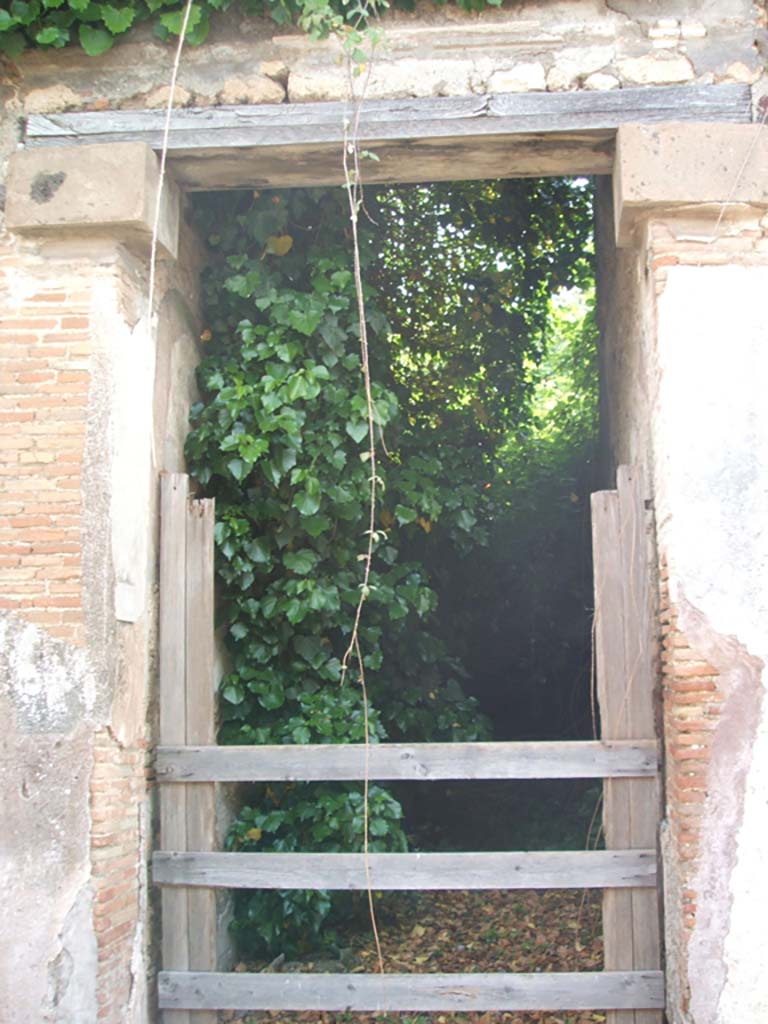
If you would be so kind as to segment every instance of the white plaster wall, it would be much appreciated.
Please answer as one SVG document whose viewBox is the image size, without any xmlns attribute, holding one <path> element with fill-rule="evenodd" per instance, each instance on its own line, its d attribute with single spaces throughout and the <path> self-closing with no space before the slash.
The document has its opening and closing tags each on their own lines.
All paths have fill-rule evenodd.
<svg viewBox="0 0 768 1024">
<path fill-rule="evenodd" d="M 729 717 L 727 744 L 718 756 L 728 764 L 725 773 L 713 765 L 698 882 L 701 912 L 690 945 L 691 1019 L 698 1024 L 757 1024 L 768 1019 L 768 976 L 765 969 L 765 913 L 768 906 L 768 876 L 765 869 L 768 793 L 768 726 L 764 668 L 768 654 L 768 483 L 768 325 L 764 304 L 768 289 L 768 266 L 670 267 L 666 287 L 658 303 L 658 352 L 660 379 L 654 430 L 657 514 L 663 546 L 669 556 L 672 600 L 680 603 L 689 622 L 714 661 L 729 647 L 724 718 Z M 742 699 L 729 710 L 728 701 L 740 688 Z"/>
</svg>

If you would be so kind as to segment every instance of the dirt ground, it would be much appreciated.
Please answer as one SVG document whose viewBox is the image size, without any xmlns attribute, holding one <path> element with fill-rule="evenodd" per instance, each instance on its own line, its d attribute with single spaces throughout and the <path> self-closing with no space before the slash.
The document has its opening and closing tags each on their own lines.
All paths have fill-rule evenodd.
<svg viewBox="0 0 768 1024">
<path fill-rule="evenodd" d="M 432 892 L 389 894 L 381 903 L 378 915 L 385 969 L 393 973 L 601 971 L 602 967 L 600 892 L 526 890 L 495 892 Z M 583 1011 L 548 1013 L 497 1012 L 475 1013 L 338 1013 L 272 1011 L 222 1016 L 230 1024 L 388 1024 L 599 1024 L 605 1020 L 605 1013 Z M 341 936 L 343 951 L 340 960 L 319 959 L 279 965 L 281 971 L 344 971 L 359 973 L 376 971 L 376 949 L 369 929 L 352 931 Z M 251 972 L 270 968 L 263 963 L 240 963 L 236 969 Z"/>
</svg>

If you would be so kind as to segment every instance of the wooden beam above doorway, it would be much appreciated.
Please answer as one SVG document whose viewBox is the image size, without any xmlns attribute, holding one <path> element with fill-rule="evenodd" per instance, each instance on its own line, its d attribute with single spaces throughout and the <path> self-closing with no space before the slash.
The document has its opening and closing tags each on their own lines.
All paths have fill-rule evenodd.
<svg viewBox="0 0 768 1024">
<path fill-rule="evenodd" d="M 616 128 L 625 123 L 700 122 L 748 123 L 751 119 L 751 92 L 747 85 L 715 86 L 654 87 L 598 92 L 525 93 L 447 98 L 372 100 L 365 103 L 360 124 L 360 141 L 379 158 L 365 162 L 365 181 L 379 183 L 551 175 L 607 174 L 612 170 Z M 341 102 L 179 109 L 173 115 L 169 138 L 169 160 L 176 181 L 187 190 L 333 185 L 343 182 L 340 147 L 350 106 Z M 161 148 L 165 112 L 161 110 L 124 110 L 28 116 L 24 141 L 27 147 L 138 141 Z"/>
</svg>

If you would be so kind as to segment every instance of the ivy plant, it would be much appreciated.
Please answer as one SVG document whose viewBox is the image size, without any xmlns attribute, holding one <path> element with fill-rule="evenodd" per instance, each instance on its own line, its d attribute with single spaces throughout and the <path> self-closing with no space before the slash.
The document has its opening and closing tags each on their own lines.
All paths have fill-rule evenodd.
<svg viewBox="0 0 768 1024">
<path fill-rule="evenodd" d="M 151 22 L 156 36 L 164 40 L 181 33 L 186 0 L 9 0 L 5 0 L 0 13 L 0 51 L 15 59 L 28 47 L 57 48 L 79 43 L 88 55 L 97 56 L 109 50 L 115 40 L 143 22 Z M 386 0 L 368 0 L 365 10 L 347 0 L 195 0 L 191 8 L 185 41 L 197 46 L 206 40 L 213 17 L 232 7 L 247 15 L 270 18 L 280 25 L 297 24 L 314 37 L 320 38 L 349 24 L 360 26 L 361 15 L 370 17 L 390 5 Z M 500 5 L 501 0 L 454 0 L 461 9 L 475 11 Z M 406 10 L 414 9 L 416 0 L 394 0 L 393 7 Z"/>
<path fill-rule="evenodd" d="M 269 787 L 261 792 L 258 806 L 243 806 L 226 840 L 226 850 L 246 852 L 274 851 L 279 852 L 359 850 L 363 839 L 363 795 L 361 789 L 352 785 L 305 784 Z M 237 898 L 233 930 L 240 946 L 250 951 L 272 953 L 279 950 L 292 957 L 332 941 L 336 938 L 331 924 L 355 913 L 361 900 L 346 894 L 298 890 L 245 892 Z M 407 843 L 401 826 L 402 810 L 399 803 L 381 787 L 373 785 L 369 790 L 369 847 L 371 852 L 406 851 Z"/>
<path fill-rule="evenodd" d="M 369 488 L 366 409 L 358 348 L 358 323 L 343 192 L 318 189 L 210 199 L 201 216 L 213 257 L 205 285 L 208 325 L 203 335 L 211 352 L 198 371 L 203 401 L 193 408 L 187 451 L 190 468 L 202 487 L 217 498 L 217 567 L 222 597 L 221 615 L 232 667 L 221 686 L 221 741 L 227 743 L 361 743 L 365 734 L 362 696 L 353 679 L 340 687 L 341 659 L 348 643 L 359 591 Z M 377 365 L 374 389 L 382 490 L 373 566 L 360 636 L 371 697 L 369 739 L 451 740 L 487 737 L 487 724 L 461 687 L 462 669 L 431 629 L 437 598 L 422 563 L 401 553 L 407 537 L 441 531 L 467 547 L 482 542 L 483 493 L 461 474 L 450 478 L 451 455 L 415 450 L 412 428 L 387 368 L 391 329 L 372 284 L 368 285 L 367 319 Z M 279 809 L 269 806 L 276 790 L 261 791 L 258 804 L 242 810 L 230 834 L 231 848 L 288 849 L 348 849 L 361 835 L 360 794 L 352 787 L 325 786 L 309 798 L 306 785 L 283 792 Z M 235 929 L 256 950 L 297 949 L 314 940 L 334 904 L 327 894 L 253 893 L 239 899 Z M 404 849 L 398 802 L 376 787 L 371 792 L 371 835 L 380 849 Z M 364 267 L 371 267 L 378 257 L 369 230 L 362 253 Z"/>
<path fill-rule="evenodd" d="M 361 254 L 371 352 L 380 484 L 372 571 L 360 630 L 370 699 L 370 741 L 478 740 L 490 736 L 488 722 L 465 691 L 466 673 L 459 655 L 497 605 L 514 617 L 505 597 L 511 582 L 496 570 L 499 549 L 516 543 L 504 523 L 524 538 L 532 461 L 524 454 L 539 435 L 542 373 L 549 377 L 555 398 L 571 380 L 548 356 L 553 291 L 590 280 L 590 207 L 586 182 L 481 182 L 382 189 L 368 195 L 361 225 Z M 198 201 L 199 221 L 212 255 L 204 282 L 206 358 L 198 371 L 203 400 L 194 408 L 187 448 L 188 462 L 202 489 L 217 498 L 216 538 L 221 620 L 231 665 L 220 690 L 222 743 L 361 743 L 365 733 L 361 692 L 353 677 L 340 687 L 340 668 L 358 601 L 370 489 L 366 419 L 346 198 L 340 189 L 219 194 Z M 230 849 L 360 849 L 359 790 L 350 785 L 256 788 L 227 839 Z M 234 928 L 253 951 L 300 950 L 317 941 L 341 906 L 338 895 L 284 892 L 240 894 Z M 405 848 L 399 805 L 386 789 L 371 790 L 371 835 L 380 850 Z M 546 458 L 555 468 L 593 426 L 592 404 L 575 422 L 570 401 L 559 407 L 574 429 L 554 434 Z M 564 341 L 563 360 L 571 350 L 580 362 L 583 346 Z"/>
</svg>

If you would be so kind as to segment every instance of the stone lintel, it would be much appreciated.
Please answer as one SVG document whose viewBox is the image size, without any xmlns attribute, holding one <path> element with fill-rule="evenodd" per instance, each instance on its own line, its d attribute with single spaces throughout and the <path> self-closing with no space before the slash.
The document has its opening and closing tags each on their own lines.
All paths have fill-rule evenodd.
<svg viewBox="0 0 768 1024">
<path fill-rule="evenodd" d="M 6 225 L 9 230 L 23 235 L 82 234 L 109 235 L 147 253 L 151 242 L 159 180 L 159 160 L 150 147 L 139 141 L 77 146 L 54 146 L 19 151 L 11 157 L 7 184 Z M 158 255 L 174 258 L 178 255 L 180 193 L 174 182 L 165 177 L 158 232 Z"/>
<path fill-rule="evenodd" d="M 726 205 L 728 219 L 764 212 L 768 205 L 768 127 L 754 124 L 702 123 L 665 123 L 653 125 L 631 124 L 620 126 L 617 134 L 613 181 L 617 245 L 621 247 L 632 244 L 638 224 L 654 217 L 682 216 L 693 221 L 700 215 L 709 219 Z"/>
</svg>

